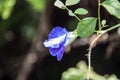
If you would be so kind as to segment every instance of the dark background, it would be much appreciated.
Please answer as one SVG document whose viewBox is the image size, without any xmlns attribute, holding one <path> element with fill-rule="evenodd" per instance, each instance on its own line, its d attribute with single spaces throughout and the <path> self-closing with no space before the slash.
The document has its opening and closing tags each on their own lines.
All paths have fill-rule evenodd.
<svg viewBox="0 0 120 80">
<path fill-rule="evenodd" d="M 84 39 L 79 38 L 71 45 L 71 49 L 66 50 L 62 60 L 59 63 L 56 58 L 51 56 L 50 55 L 47 48 L 44 47 L 42 42 L 46 39 L 48 34 L 53 27 L 59 25 L 65 27 L 70 31 L 75 29 L 77 22 L 75 18 L 73 17 L 68 16 L 67 11 L 65 10 L 61 10 L 55 7 L 54 6 L 54 0 L 46 0 L 45 7 L 44 9 L 40 10 L 35 10 L 31 4 L 25 0 L 16 0 L 16 3 L 10 16 L 8 19 L 4 19 L 0 18 L 0 80 L 60 80 L 61 76 L 62 73 L 66 70 L 71 67 L 75 67 L 78 62 L 82 60 L 86 61 L 87 63 L 87 58 L 85 55 L 87 54 L 87 50 L 89 45 L 89 42 L 92 38 L 92 36 L 88 38 Z M 97 45 L 95 47 L 92 52 L 92 66 L 96 72 L 102 75 L 109 74 L 113 74 L 117 75 L 118 78 L 120 78 L 119 73 L 120 75 L 120 46 L 119 48 L 120 42 L 120 37 L 118 33 L 117 34 L 118 29 L 115 29 L 107 34 L 108 38 L 104 40 L 98 41 Z M 78 7 L 82 7 L 87 9 L 89 12 L 88 14 L 83 16 L 78 16 L 81 18 L 87 17 L 88 16 L 92 16 L 97 17 L 97 0 L 80 0 L 82 1 L 78 4 L 74 6 L 68 7 L 73 10 L 74 10 Z M 107 13 L 105 9 L 101 6 L 101 19 L 106 19 L 107 21 L 107 25 L 111 26 L 117 24 L 115 23 L 119 23 L 119 20 L 112 16 Z M 87 42 L 84 41 L 87 40 Z M 38 5 L 40 4 L 35 4 Z"/>
</svg>

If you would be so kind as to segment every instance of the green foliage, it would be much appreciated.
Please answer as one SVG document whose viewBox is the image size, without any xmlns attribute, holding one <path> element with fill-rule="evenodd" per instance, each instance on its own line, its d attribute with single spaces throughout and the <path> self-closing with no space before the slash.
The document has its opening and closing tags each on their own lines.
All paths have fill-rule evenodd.
<svg viewBox="0 0 120 80">
<path fill-rule="evenodd" d="M 43 11 L 45 8 L 45 1 L 47 0 L 27 0 L 27 1 L 32 7 L 34 9 L 37 11 Z"/>
<path fill-rule="evenodd" d="M 81 37 L 87 37 L 91 35 L 92 35 L 95 30 L 96 24 L 96 18 L 92 17 L 88 17 L 81 20 L 75 15 L 77 14 L 83 14 L 81 15 L 86 14 L 89 12 L 85 9 L 84 8 L 80 8 L 76 9 L 74 13 L 73 13 L 71 9 L 70 11 L 70 9 L 66 7 L 66 6 L 70 5 L 69 6 L 77 4 L 80 0 L 66 0 L 65 5 L 59 0 L 56 0 L 54 4 L 55 6 L 61 8 L 62 9 L 66 9 L 68 12 L 69 16 L 73 16 L 78 20 L 79 20 L 78 24 L 76 30 L 77 28 L 77 34 Z"/>
<path fill-rule="evenodd" d="M 96 25 L 96 21 L 97 19 L 93 17 L 88 17 L 83 19 L 78 23 L 77 28 L 77 32 L 80 37 L 87 37 L 91 35 L 92 35 L 92 34 L 95 30 Z"/>
<path fill-rule="evenodd" d="M 69 68 L 67 71 L 63 72 L 61 80 L 85 80 L 87 73 L 86 75 L 87 71 L 87 68 L 85 62 L 81 62 L 79 63 L 83 65 L 80 65 L 80 70 L 77 66 L 77 68 Z"/>
<path fill-rule="evenodd" d="M 80 2 L 80 0 L 66 0 L 65 5 L 68 6 L 74 5 Z"/>
<path fill-rule="evenodd" d="M 60 80 L 85 80 L 86 72 L 80 72 L 82 71 L 75 69 L 77 68 L 70 68 L 65 72 L 63 74 L 63 78 Z"/>
<path fill-rule="evenodd" d="M 88 69 L 86 63 L 83 61 L 82 61 L 78 63 L 77 66 L 78 67 L 71 68 L 70 67 L 67 71 L 63 72 L 61 80 L 85 80 L 87 77 Z M 109 75 L 105 76 L 102 76 L 98 74 L 92 70 L 91 69 L 90 75 L 90 79 L 93 80 L 118 80 L 116 76 L 115 75 L 107 76 Z"/>
<path fill-rule="evenodd" d="M 115 16 L 120 19 L 120 4 L 118 0 L 105 0 L 102 4 L 102 5 L 111 15 Z"/>
<path fill-rule="evenodd" d="M 0 0 L 0 16 L 1 16 L 3 20 L 5 20 L 9 18 L 14 8 L 14 6 L 16 2 L 16 0 Z M 45 0 L 26 0 L 32 7 L 34 9 L 37 11 L 43 11 L 45 8 Z"/>
<path fill-rule="evenodd" d="M 14 6 L 16 2 L 16 0 L 0 0 L 0 16 L 3 17 L 1 18 L 5 20 L 9 18 L 12 12 Z"/>
<path fill-rule="evenodd" d="M 85 9 L 83 8 L 79 8 L 77 9 L 76 9 L 74 13 L 77 14 L 83 15 L 88 13 L 89 12 Z"/>
</svg>

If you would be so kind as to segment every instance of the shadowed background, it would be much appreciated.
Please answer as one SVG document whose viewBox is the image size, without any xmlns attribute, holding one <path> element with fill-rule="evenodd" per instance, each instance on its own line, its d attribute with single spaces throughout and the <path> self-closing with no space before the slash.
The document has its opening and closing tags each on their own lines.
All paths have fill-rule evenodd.
<svg viewBox="0 0 120 80">
<path fill-rule="evenodd" d="M 1 0 L 0 3 L 0 17 L 1 15 L 0 22 L 0 80 L 60 80 L 61 76 L 62 73 L 70 67 L 74 67 L 79 61 L 83 60 L 87 62 L 87 58 L 85 55 L 87 54 L 87 50 L 90 43 L 96 35 L 94 35 L 88 38 L 83 38 L 85 39 L 80 38 L 76 39 L 71 46 L 67 47 L 64 54 L 63 58 L 59 63 L 55 57 L 50 56 L 48 49 L 44 47 L 42 42 L 46 39 L 47 39 L 48 34 L 53 27 L 59 25 L 66 28 L 70 31 L 75 29 L 77 24 L 77 20 L 73 17 L 68 16 L 67 11 L 65 10 L 61 10 L 55 7 L 54 6 L 54 0 L 5 0 L 7 1 Z M 120 34 L 119 36 L 120 29 L 116 29 L 104 35 L 98 42 L 95 48 L 93 49 L 92 54 L 92 65 L 95 71 L 100 74 L 102 75 L 107 74 L 115 74 L 120 78 L 119 73 L 120 75 L 120 46 L 119 48 L 120 42 Z M 86 8 L 89 12 L 88 14 L 83 16 L 78 16 L 81 18 L 87 17 L 88 16 L 92 16 L 97 17 L 97 0 L 80 0 L 82 1 L 78 4 L 74 6 L 68 7 L 73 10 L 74 10 L 79 7 L 81 7 Z M 102 19 L 106 19 L 108 21 L 107 24 L 111 26 L 120 22 L 115 17 L 111 16 L 107 13 L 105 9 L 101 8 L 101 15 Z M 63 1 L 65 0 L 60 0 Z"/>
</svg>

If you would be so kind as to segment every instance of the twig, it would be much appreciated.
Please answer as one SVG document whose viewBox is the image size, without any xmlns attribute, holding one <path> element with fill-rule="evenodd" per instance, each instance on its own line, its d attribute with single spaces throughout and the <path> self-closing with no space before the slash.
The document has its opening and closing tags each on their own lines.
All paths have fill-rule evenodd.
<svg viewBox="0 0 120 80">
<path fill-rule="evenodd" d="M 91 43 L 89 47 L 88 56 L 88 75 L 87 80 L 91 79 L 90 78 L 90 74 L 91 64 L 91 55 L 92 49 L 97 41 L 103 34 L 108 32 L 116 28 L 120 27 L 120 23 L 107 29 L 103 31 L 100 31 L 100 33 Z"/>
<path fill-rule="evenodd" d="M 90 78 L 90 74 L 91 70 L 90 72 L 91 68 L 91 55 L 92 49 L 95 45 L 95 44 L 100 37 L 106 32 L 104 31 L 102 31 L 101 34 L 98 35 L 91 43 L 88 50 L 88 75 L 87 80 L 91 79 Z"/>
<path fill-rule="evenodd" d="M 100 0 L 98 0 L 98 24 L 100 32 L 101 30 L 101 22 L 99 21 L 101 21 L 100 8 Z"/>
</svg>

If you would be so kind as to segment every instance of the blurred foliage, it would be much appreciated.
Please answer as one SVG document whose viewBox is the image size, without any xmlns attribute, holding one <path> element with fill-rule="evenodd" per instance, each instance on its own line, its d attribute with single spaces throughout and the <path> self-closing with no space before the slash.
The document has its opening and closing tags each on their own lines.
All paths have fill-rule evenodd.
<svg viewBox="0 0 120 80">
<path fill-rule="evenodd" d="M 16 3 L 16 0 L 0 0 L 0 16 L 1 16 L 3 20 L 5 20 L 9 18 L 13 10 Z M 45 8 L 45 4 L 46 0 L 26 0 L 32 7 L 33 9 L 39 12 L 44 10 Z"/>
<path fill-rule="evenodd" d="M 27 0 L 27 1 L 32 7 L 34 9 L 37 11 L 43 11 L 45 8 L 45 4 L 46 0 Z"/>
<path fill-rule="evenodd" d="M 46 4 L 46 0 L 0 0 L 0 18 L 1 16 L 0 21 L 0 36 L 1 34 L 0 44 L 3 45 L 8 41 L 12 41 L 16 36 L 16 32 L 17 33 L 21 34 L 19 35 L 25 38 L 28 42 L 32 40 L 34 35 L 35 35 L 36 30 L 35 30 L 38 18 L 39 15 L 37 14 L 41 14 L 38 12 L 42 12 L 45 8 Z M 11 34 L 12 32 L 12 36 L 10 35 L 7 35 L 10 32 Z M 6 34 L 7 36 L 6 38 Z M 28 16 L 25 16 L 26 15 Z"/>
<path fill-rule="evenodd" d="M 22 29 L 21 28 L 22 34 L 22 36 L 26 38 L 28 40 L 26 41 L 31 41 L 32 40 L 34 35 L 36 34 L 36 30 L 35 30 L 34 26 L 30 25 L 24 25 Z"/>
<path fill-rule="evenodd" d="M 16 2 L 16 0 L 0 0 L 0 14 L 2 18 L 3 20 L 4 18 L 4 20 L 9 18 L 12 12 L 14 6 Z"/>
<path fill-rule="evenodd" d="M 86 63 L 84 61 L 80 61 L 77 65 L 77 67 L 69 68 L 67 71 L 63 72 L 61 80 L 85 80 L 87 77 L 88 69 Z M 115 75 L 107 76 L 109 75 L 102 76 L 93 71 L 93 69 L 91 69 L 90 76 L 91 80 L 118 80 L 116 76 Z"/>
</svg>

